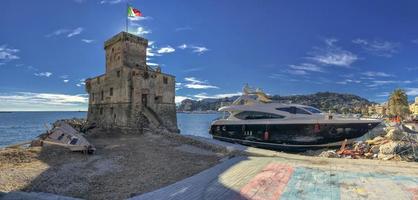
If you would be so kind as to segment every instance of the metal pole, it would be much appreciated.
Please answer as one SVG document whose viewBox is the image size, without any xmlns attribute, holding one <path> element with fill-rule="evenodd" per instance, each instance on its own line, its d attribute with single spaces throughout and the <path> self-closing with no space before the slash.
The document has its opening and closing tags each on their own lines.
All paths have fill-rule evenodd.
<svg viewBox="0 0 418 200">
<path fill-rule="evenodd" d="M 126 18 L 126 26 L 125 29 L 126 27 L 125 32 L 128 32 L 128 13 L 129 5 L 127 0 L 126 7 L 126 12 L 125 10 L 126 14 L 125 12 Z"/>
</svg>

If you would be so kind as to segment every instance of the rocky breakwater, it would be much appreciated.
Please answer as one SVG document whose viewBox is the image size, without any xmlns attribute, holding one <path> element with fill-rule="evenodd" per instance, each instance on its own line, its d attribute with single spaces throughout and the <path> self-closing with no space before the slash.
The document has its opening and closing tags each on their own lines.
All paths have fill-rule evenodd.
<svg viewBox="0 0 418 200">
<path fill-rule="evenodd" d="M 356 142 L 350 145 L 344 143 L 339 150 L 330 150 L 324 151 L 319 154 L 320 157 L 349 158 L 358 159 L 358 158 L 367 159 L 392 160 L 405 161 L 418 161 L 418 132 L 410 129 L 406 126 L 402 124 L 397 124 L 385 127 L 383 130 L 374 137 L 368 140 L 364 140 Z"/>
</svg>

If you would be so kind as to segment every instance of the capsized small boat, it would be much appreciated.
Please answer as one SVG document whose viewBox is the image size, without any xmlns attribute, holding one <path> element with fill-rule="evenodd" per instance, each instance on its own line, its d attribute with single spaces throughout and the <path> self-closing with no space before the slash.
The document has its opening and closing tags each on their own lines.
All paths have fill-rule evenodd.
<svg viewBox="0 0 418 200">
<path fill-rule="evenodd" d="M 45 134 L 41 136 L 41 140 L 43 144 L 63 146 L 70 149 L 72 151 L 82 151 L 91 154 L 96 150 L 94 146 L 88 142 L 88 141 L 81 133 L 74 129 L 74 128 L 64 121 L 58 121 L 53 124 L 53 129 L 49 131 Z"/>
<path fill-rule="evenodd" d="M 355 117 L 346 117 L 325 113 L 318 109 L 311 106 L 296 104 L 273 103 L 261 89 L 253 90 L 246 85 L 243 90 L 243 95 L 233 102 L 232 105 L 221 107 L 219 111 L 226 113 L 223 118 L 215 120 L 212 123 L 209 131 L 214 139 L 273 149 L 288 150 L 297 150 L 321 148 L 333 146 L 340 146 L 346 139 L 349 143 L 364 135 L 383 121 L 376 119 L 371 119 Z"/>
</svg>

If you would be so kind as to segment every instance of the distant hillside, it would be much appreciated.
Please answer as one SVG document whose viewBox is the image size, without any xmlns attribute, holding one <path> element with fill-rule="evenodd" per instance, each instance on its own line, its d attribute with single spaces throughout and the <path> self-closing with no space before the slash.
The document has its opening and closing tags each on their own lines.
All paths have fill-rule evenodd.
<svg viewBox="0 0 418 200">
<path fill-rule="evenodd" d="M 292 103 L 312 106 L 320 109 L 324 111 L 328 111 L 331 110 L 335 112 L 342 113 L 348 112 L 353 113 L 360 113 L 368 106 L 375 103 L 367 100 L 367 99 L 351 94 L 344 94 L 328 92 L 320 92 L 315 94 L 305 95 L 279 96 L 280 95 L 269 96 L 275 102 L 288 103 Z M 201 111 L 216 110 L 223 105 L 227 105 L 233 102 L 238 96 L 233 97 L 217 99 L 211 99 L 195 100 L 187 99 L 182 101 L 178 107 L 178 111 Z"/>
</svg>

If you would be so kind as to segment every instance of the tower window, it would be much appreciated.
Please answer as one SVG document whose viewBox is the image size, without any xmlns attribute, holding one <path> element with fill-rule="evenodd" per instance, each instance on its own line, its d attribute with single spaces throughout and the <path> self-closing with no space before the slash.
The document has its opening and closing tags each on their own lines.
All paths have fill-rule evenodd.
<svg viewBox="0 0 418 200">
<path fill-rule="evenodd" d="M 102 89 L 101 94 L 101 99 L 103 102 L 104 98 L 104 91 Z"/>
<path fill-rule="evenodd" d="M 118 62 L 120 60 L 120 56 L 118 56 L 117 58 Z"/>
<path fill-rule="evenodd" d="M 104 114 L 103 113 L 103 108 L 100 108 L 100 115 Z"/>
<path fill-rule="evenodd" d="M 97 78 L 97 83 L 100 84 L 100 77 Z"/>
<path fill-rule="evenodd" d="M 92 93 L 92 101 L 94 101 L 94 93 Z"/>
<path fill-rule="evenodd" d="M 120 77 L 121 72 L 119 71 L 117 71 L 117 77 Z"/>
<path fill-rule="evenodd" d="M 112 106 L 111 108 L 111 114 L 115 113 L 114 112 L 114 108 Z"/>
<path fill-rule="evenodd" d="M 113 96 L 113 88 L 110 88 L 110 90 L 109 95 L 112 96 Z"/>
<path fill-rule="evenodd" d="M 168 84 L 168 78 L 167 77 L 163 77 L 163 82 L 164 84 Z"/>
<path fill-rule="evenodd" d="M 114 52 L 114 48 L 112 48 L 111 50 L 112 54 Z"/>
</svg>

